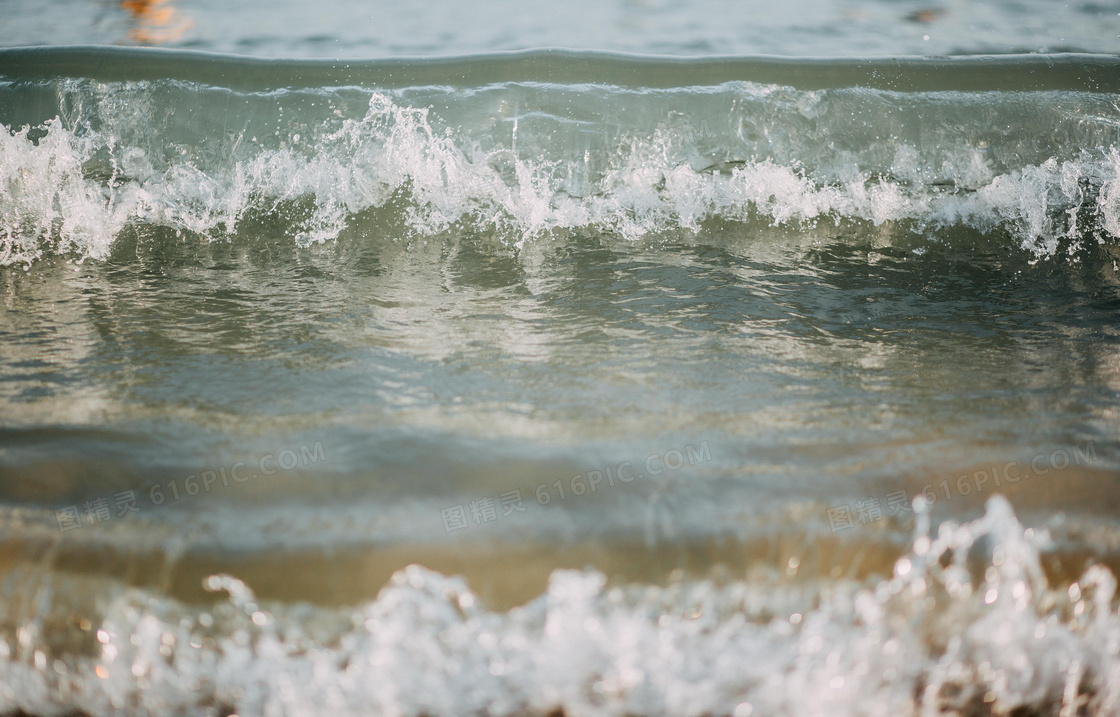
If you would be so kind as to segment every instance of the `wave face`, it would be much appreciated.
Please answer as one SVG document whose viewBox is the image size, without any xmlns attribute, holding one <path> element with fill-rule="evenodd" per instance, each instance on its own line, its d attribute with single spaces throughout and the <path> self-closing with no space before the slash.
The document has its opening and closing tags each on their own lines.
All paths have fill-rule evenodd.
<svg viewBox="0 0 1120 717">
<path fill-rule="evenodd" d="M 0 101 L 0 179 L 6 187 L 1 206 L 0 263 L 26 265 L 47 254 L 102 259 L 125 228 L 160 225 L 211 240 L 236 236 L 247 220 L 274 220 L 297 246 L 333 240 L 347 224 L 365 220 L 403 226 L 413 236 L 433 236 L 455 225 L 493 233 L 516 245 L 558 231 L 595 231 L 635 238 L 674 230 L 698 231 L 705 221 L 764 221 L 776 224 L 855 221 L 876 226 L 901 224 L 920 234 L 951 226 L 1008 234 L 1012 243 L 1040 257 L 1115 239 L 1120 232 L 1120 116 L 1113 93 L 1078 90 L 901 91 L 848 85 L 810 90 L 744 80 L 697 86 L 651 87 L 583 82 L 502 81 L 462 87 L 448 61 L 443 79 L 391 90 L 349 85 L 293 88 L 273 72 L 267 90 L 235 89 L 189 80 L 6 79 Z M 574 58 L 548 55 L 534 59 L 534 74 L 564 76 Z M 644 63 L 631 75 L 659 74 L 656 63 Z M 620 74 L 626 61 L 605 62 Z M 897 71 L 896 85 L 907 85 L 906 73 Z M 941 72 L 952 83 L 952 66 Z M 679 63 L 665 69 L 681 75 Z"/>
</svg>

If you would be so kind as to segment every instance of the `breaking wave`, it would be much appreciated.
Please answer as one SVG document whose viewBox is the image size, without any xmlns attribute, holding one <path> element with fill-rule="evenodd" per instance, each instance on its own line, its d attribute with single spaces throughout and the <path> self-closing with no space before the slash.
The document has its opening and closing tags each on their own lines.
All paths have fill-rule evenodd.
<svg viewBox="0 0 1120 717">
<path fill-rule="evenodd" d="M 104 259 L 122 230 L 152 226 L 167 227 L 209 240 L 233 238 L 249 224 L 289 237 L 300 246 L 332 240 L 349 225 L 396 236 L 430 236 L 453 228 L 491 233 L 518 244 L 558 231 L 598 231 L 634 238 L 667 231 L 701 231 L 706 221 L 762 221 L 777 224 L 852 221 L 869 226 L 894 225 L 936 239 L 939 228 L 962 226 L 982 233 L 1003 232 L 1010 243 L 1040 258 L 1114 240 L 1120 233 L 1120 113 L 1113 94 L 1082 89 L 900 91 L 853 85 L 810 90 L 746 81 L 669 88 L 588 83 L 503 81 L 464 88 L 438 84 L 385 88 L 348 85 L 245 90 L 181 79 L 10 78 L 0 81 L 0 186 L 0 264 L 28 265 L 47 254 Z"/>
</svg>

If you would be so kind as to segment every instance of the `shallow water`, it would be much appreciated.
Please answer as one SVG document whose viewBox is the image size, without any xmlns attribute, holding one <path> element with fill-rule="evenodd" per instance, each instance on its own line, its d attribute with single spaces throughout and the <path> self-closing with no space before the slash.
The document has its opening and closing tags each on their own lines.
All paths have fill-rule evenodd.
<svg viewBox="0 0 1120 717">
<path fill-rule="evenodd" d="M 613 23 L 519 25 L 522 16 L 493 4 L 465 22 L 439 12 L 412 34 L 403 19 L 319 37 L 313 23 L 265 22 L 246 5 L 237 26 L 218 23 L 217 6 L 174 4 L 195 23 L 169 46 L 285 56 L 279 60 L 122 48 L 0 49 L 0 295 L 0 711 L 38 714 L 749 715 L 1116 714 L 1120 709 L 1120 618 L 1113 592 L 1120 563 L 1120 324 L 1120 59 L 1104 53 L 926 59 L 663 58 L 648 53 L 910 54 L 924 52 L 911 31 L 926 28 L 937 51 L 1115 50 L 1104 10 L 1087 4 L 1040 25 L 1029 4 L 973 7 L 992 35 L 966 28 L 963 5 L 926 19 L 920 6 L 827 5 L 810 12 L 769 12 L 736 35 L 736 18 L 692 8 L 597 4 L 582 17 L 644 18 L 632 35 Z M 12 9 L 0 43 L 116 41 L 131 27 L 115 5 L 81 5 L 46 38 L 24 8 Z M 403 60 L 383 56 L 513 50 L 543 43 L 648 54 L 546 51 Z M 895 18 L 877 35 L 858 19 L 872 10 Z M 337 3 L 315 17 L 335 28 L 352 8 Z"/>
</svg>

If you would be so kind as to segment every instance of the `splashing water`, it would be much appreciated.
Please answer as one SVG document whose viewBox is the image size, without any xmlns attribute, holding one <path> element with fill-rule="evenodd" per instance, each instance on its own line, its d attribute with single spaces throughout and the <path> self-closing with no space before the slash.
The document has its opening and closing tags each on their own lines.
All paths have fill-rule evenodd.
<svg viewBox="0 0 1120 717">
<path fill-rule="evenodd" d="M 87 644 L 73 652 L 52 649 L 40 618 L 7 627 L 0 672 L 2 708 L 54 715 L 76 707 L 95 716 L 146 711 L 293 715 L 344 714 L 452 715 L 473 714 L 665 715 L 819 713 L 839 715 L 1031 714 L 1113 714 L 1120 706 L 1120 618 L 1114 604 L 1115 579 L 1107 569 L 1094 565 L 1075 583 L 1049 586 L 1038 561 L 1048 539 L 1020 526 L 1003 497 L 990 498 L 985 516 L 969 523 L 941 523 L 936 536 L 927 535 L 920 517 L 917 538 L 890 578 L 832 582 L 767 580 L 682 582 L 663 587 L 608 584 L 600 572 L 556 571 L 544 596 L 506 613 L 488 611 L 463 581 L 414 566 L 398 572 L 373 602 L 336 611 L 295 604 L 262 605 L 242 582 L 219 574 L 206 579 L 205 589 L 229 595 L 203 610 L 140 590 L 106 587 L 98 597 L 99 612 L 81 618 Z M 22 588 L 39 596 L 38 615 L 48 612 L 50 581 L 26 581 Z"/>
</svg>

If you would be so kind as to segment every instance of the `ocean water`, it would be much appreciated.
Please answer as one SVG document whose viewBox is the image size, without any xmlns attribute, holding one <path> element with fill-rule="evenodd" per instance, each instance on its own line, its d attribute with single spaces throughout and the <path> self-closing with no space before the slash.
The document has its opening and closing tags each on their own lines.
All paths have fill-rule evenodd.
<svg viewBox="0 0 1120 717">
<path fill-rule="evenodd" d="M 443 3 L 393 8 L 354 3 L 52 2 L 5 7 L 0 36 L 0 703 L 0 715 L 915 715 L 1118 715 L 1120 702 L 1120 89 L 1120 14 L 1108 4 L 813 2 L 777 7 L 731 2 Z"/>
</svg>

